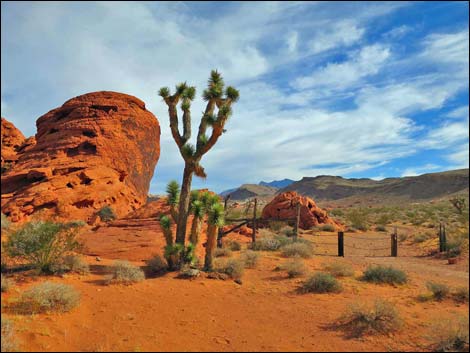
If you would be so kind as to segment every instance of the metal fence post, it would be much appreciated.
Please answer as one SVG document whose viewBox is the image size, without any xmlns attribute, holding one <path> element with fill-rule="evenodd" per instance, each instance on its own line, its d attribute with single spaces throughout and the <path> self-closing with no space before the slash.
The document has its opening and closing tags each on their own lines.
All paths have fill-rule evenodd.
<svg viewBox="0 0 470 353">
<path fill-rule="evenodd" d="M 339 233 L 338 231 L 338 256 L 340 257 L 344 257 L 344 234 L 341 230 Z"/>
</svg>

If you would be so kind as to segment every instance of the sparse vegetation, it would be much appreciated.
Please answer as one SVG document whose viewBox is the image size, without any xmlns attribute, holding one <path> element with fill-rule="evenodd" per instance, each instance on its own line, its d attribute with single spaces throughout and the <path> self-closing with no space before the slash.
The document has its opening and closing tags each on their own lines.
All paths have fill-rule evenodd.
<svg viewBox="0 0 470 353">
<path fill-rule="evenodd" d="M 222 248 L 216 248 L 214 251 L 214 257 L 228 257 L 232 256 L 232 251 L 228 248 L 224 248 L 224 247 Z"/>
<path fill-rule="evenodd" d="M 66 255 L 64 258 L 63 262 L 63 266 L 64 270 L 68 272 L 72 272 L 84 275 L 90 273 L 90 268 L 88 264 L 84 261 L 82 257 L 75 255 Z"/>
<path fill-rule="evenodd" d="M 435 352 L 469 352 L 469 322 L 468 317 L 459 317 L 455 319 L 439 320 L 432 328 L 430 337 L 434 342 L 430 348 Z"/>
<path fill-rule="evenodd" d="M 251 243 L 251 249 L 255 251 L 278 251 L 281 246 L 281 242 L 277 239 L 270 237 L 265 237 L 257 239 L 252 245 Z"/>
<path fill-rule="evenodd" d="M 427 288 L 432 294 L 433 299 L 440 301 L 448 297 L 448 296 L 450 292 L 450 288 L 446 285 L 441 283 L 431 282 L 431 281 L 426 283 Z"/>
<path fill-rule="evenodd" d="M 239 259 L 231 259 L 225 260 L 225 259 L 216 262 L 214 268 L 216 272 L 223 273 L 231 277 L 232 279 L 237 280 L 241 280 L 242 277 L 244 273 L 245 264 L 243 260 Z"/>
<path fill-rule="evenodd" d="M 302 259 L 300 258 L 294 258 L 281 265 L 281 270 L 285 271 L 287 274 L 289 278 L 293 278 L 298 277 L 304 275 L 307 271 L 307 269 Z"/>
<path fill-rule="evenodd" d="M 396 269 L 392 267 L 387 267 L 378 265 L 376 266 L 369 266 L 364 272 L 363 276 L 363 280 L 374 283 L 401 284 L 407 283 L 407 275 L 403 271 Z"/>
<path fill-rule="evenodd" d="M 367 213 L 365 210 L 361 209 L 354 209 L 350 211 L 349 212 L 346 217 L 349 222 L 351 227 L 358 230 L 365 231 L 368 229 L 368 222 Z"/>
<path fill-rule="evenodd" d="M 231 250 L 232 251 L 239 251 L 241 250 L 241 246 L 240 242 L 233 240 L 229 240 L 224 243 L 224 247 L 225 247 Z"/>
<path fill-rule="evenodd" d="M 351 265 L 344 263 L 336 261 L 334 261 L 334 262 L 326 264 L 323 265 L 323 269 L 335 277 L 349 277 L 354 275 L 354 271 Z"/>
<path fill-rule="evenodd" d="M 281 252 L 282 256 L 287 257 L 294 257 L 299 256 L 303 258 L 311 258 L 313 255 L 313 250 L 312 245 L 309 244 L 304 242 L 297 242 L 289 244 L 288 244 L 284 246 L 281 248 Z"/>
<path fill-rule="evenodd" d="M 49 221 L 40 221 L 28 223 L 20 229 L 9 236 L 5 246 L 7 252 L 9 256 L 19 258 L 27 261 L 40 272 L 45 273 L 53 273 L 60 270 L 60 266 L 63 259 L 66 254 L 78 248 L 79 244 L 76 239 L 78 227 L 68 224 L 56 223 Z"/>
<path fill-rule="evenodd" d="M 116 219 L 116 216 L 114 211 L 110 206 L 106 205 L 107 206 L 103 206 L 97 213 L 97 214 L 103 222 L 108 222 Z"/>
<path fill-rule="evenodd" d="M 251 250 L 247 250 L 242 254 L 240 258 L 244 263 L 246 268 L 254 268 L 257 266 L 260 255 L 256 252 Z"/>
<path fill-rule="evenodd" d="M 335 226 L 334 226 L 330 224 L 326 224 L 321 227 L 321 229 L 322 231 L 327 232 L 335 232 L 336 230 Z"/>
<path fill-rule="evenodd" d="M 46 281 L 40 284 L 34 286 L 22 293 L 16 305 L 17 310 L 24 314 L 32 314 L 48 312 L 68 312 L 79 304 L 80 299 L 80 295 L 72 286 L 63 284 Z"/>
<path fill-rule="evenodd" d="M 197 269 L 191 267 L 191 265 L 187 264 L 183 264 L 180 269 L 179 272 L 178 277 L 181 278 L 192 279 L 197 277 L 200 275 L 200 271 Z"/>
<path fill-rule="evenodd" d="M 146 263 L 150 271 L 154 274 L 160 274 L 166 272 L 168 269 L 168 265 L 161 255 L 156 255 L 146 261 Z"/>
<path fill-rule="evenodd" d="M 454 300 L 460 303 L 468 303 L 469 301 L 469 288 L 467 287 L 457 287 L 452 294 Z"/>
<path fill-rule="evenodd" d="M 8 292 L 10 288 L 12 285 L 12 280 L 3 275 L 1 275 L 1 292 Z"/>
<path fill-rule="evenodd" d="M 127 261 L 121 261 L 119 260 L 114 262 L 114 264 L 110 267 L 111 275 L 108 281 L 108 284 L 130 284 L 134 283 L 139 282 L 145 279 L 144 272 L 138 267 L 133 265 Z"/>
<path fill-rule="evenodd" d="M 300 289 L 300 293 L 321 293 L 340 292 L 342 291 L 342 287 L 335 277 L 327 273 L 318 272 L 308 278 L 303 284 Z"/>
<path fill-rule="evenodd" d="M 398 330 L 402 324 L 400 317 L 394 305 L 389 302 L 380 300 L 376 300 L 373 306 L 369 307 L 362 305 L 354 304 L 350 306 L 347 312 L 342 315 L 339 320 L 339 326 L 344 330 L 352 337 L 357 337 L 369 334 L 386 334 Z"/>
<path fill-rule="evenodd" d="M 13 352 L 17 350 L 17 343 L 14 337 L 13 326 L 12 322 L 9 319 L 2 316 L 1 321 L 1 352 Z"/>
</svg>

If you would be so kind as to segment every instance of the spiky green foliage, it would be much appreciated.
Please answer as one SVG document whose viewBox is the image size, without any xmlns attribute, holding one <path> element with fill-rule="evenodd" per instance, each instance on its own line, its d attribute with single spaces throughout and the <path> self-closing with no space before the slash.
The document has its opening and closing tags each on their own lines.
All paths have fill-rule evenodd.
<svg viewBox="0 0 470 353">
<path fill-rule="evenodd" d="M 208 141 L 208 139 L 207 135 L 202 135 L 201 137 L 200 135 L 199 141 L 201 145 L 205 145 Z"/>
<path fill-rule="evenodd" d="M 217 116 L 214 114 L 206 114 L 205 113 L 204 118 L 208 126 L 213 126 L 217 120 Z"/>
<path fill-rule="evenodd" d="M 182 97 L 185 99 L 192 100 L 190 101 L 194 100 L 196 93 L 196 88 L 193 86 L 189 87 L 187 87 L 182 94 Z"/>
<path fill-rule="evenodd" d="M 108 205 L 104 206 L 97 212 L 97 214 L 101 220 L 105 222 L 111 221 L 116 219 L 116 216 L 113 209 Z"/>
<path fill-rule="evenodd" d="M 177 85 L 176 86 L 176 94 L 181 95 L 183 94 L 188 87 L 186 83 L 186 82 L 182 83 L 181 83 Z"/>
<path fill-rule="evenodd" d="M 191 158 L 193 155 L 194 157 L 195 151 L 196 151 L 194 146 L 192 144 L 188 143 L 186 143 L 182 148 L 181 152 L 185 158 Z"/>
<path fill-rule="evenodd" d="M 186 99 L 182 101 L 181 105 L 181 109 L 184 111 L 186 111 L 190 109 L 191 105 L 190 101 Z"/>
<path fill-rule="evenodd" d="M 196 200 L 192 202 L 190 211 L 194 216 L 196 218 L 201 219 L 204 217 L 205 213 L 205 207 L 202 201 Z"/>
<path fill-rule="evenodd" d="M 165 215 L 162 215 L 160 219 L 160 224 L 164 230 L 169 230 L 171 227 L 171 221 L 169 217 Z"/>
<path fill-rule="evenodd" d="M 178 204 L 179 200 L 180 187 L 177 181 L 173 180 L 168 183 L 168 184 L 166 188 L 167 198 L 168 198 L 168 202 L 171 206 L 175 206 Z"/>
<path fill-rule="evenodd" d="M 231 115 L 232 111 L 230 106 L 226 105 L 222 105 L 220 108 L 218 113 L 220 117 L 229 117 Z"/>
<path fill-rule="evenodd" d="M 238 101 L 239 97 L 239 91 L 233 87 L 232 86 L 228 86 L 226 89 L 226 93 L 225 93 L 227 97 L 228 98 L 234 102 Z"/>
<path fill-rule="evenodd" d="M 158 93 L 160 97 L 161 96 L 162 98 L 166 98 L 170 95 L 170 91 L 168 87 L 164 87 L 160 88 L 160 89 Z"/>
</svg>

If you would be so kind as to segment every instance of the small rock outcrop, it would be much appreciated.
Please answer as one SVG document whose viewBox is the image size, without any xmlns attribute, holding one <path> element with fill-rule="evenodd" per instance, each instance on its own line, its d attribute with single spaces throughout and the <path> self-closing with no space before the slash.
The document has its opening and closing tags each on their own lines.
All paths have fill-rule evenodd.
<svg viewBox="0 0 470 353">
<path fill-rule="evenodd" d="M 26 140 L 23 134 L 13 124 L 2 117 L 1 120 L 1 164 L 2 174 L 7 171 L 11 169 L 18 159 L 20 150 Z"/>
<path fill-rule="evenodd" d="M 314 226 L 319 226 L 327 224 L 333 225 L 336 229 L 340 230 L 344 227 L 328 216 L 327 212 L 318 207 L 312 198 L 302 196 L 294 192 L 285 192 L 278 195 L 268 204 L 264 208 L 262 214 L 262 219 L 273 218 L 283 220 L 281 219 L 295 218 L 296 216 L 297 204 L 300 203 L 300 218 L 299 227 L 303 229 L 309 229 Z"/>
<path fill-rule="evenodd" d="M 125 215 L 145 204 L 150 183 L 160 152 L 160 126 L 155 116 L 145 108 L 145 103 L 133 96 L 114 92 L 102 91 L 87 94 L 70 99 L 61 106 L 40 117 L 37 121 L 36 143 L 32 144 L 19 154 L 15 164 L 11 169 L 2 174 L 1 190 L 2 194 L 2 211 L 14 222 L 26 220 L 32 215 L 48 218 L 55 216 L 60 219 L 79 219 L 92 223 L 98 210 L 107 205 L 111 206 L 118 217 Z M 2 145 L 2 165 L 4 151 Z"/>
</svg>

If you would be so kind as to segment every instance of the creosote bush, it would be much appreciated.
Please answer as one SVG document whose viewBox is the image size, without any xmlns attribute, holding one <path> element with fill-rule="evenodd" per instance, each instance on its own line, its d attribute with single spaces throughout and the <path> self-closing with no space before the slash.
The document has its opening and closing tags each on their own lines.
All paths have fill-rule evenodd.
<svg viewBox="0 0 470 353">
<path fill-rule="evenodd" d="M 246 250 L 240 257 L 240 258 L 243 262 L 246 268 L 254 268 L 257 266 L 260 255 L 256 252 L 251 250 Z"/>
<path fill-rule="evenodd" d="M 16 305 L 19 312 L 26 314 L 31 314 L 49 312 L 68 312 L 79 304 L 80 299 L 80 295 L 72 286 L 58 283 L 54 283 L 48 281 L 34 286 L 22 293 Z"/>
<path fill-rule="evenodd" d="M 300 293 L 319 293 L 342 292 L 342 285 L 338 282 L 336 278 L 329 274 L 320 272 L 318 272 L 308 278 L 303 284 L 300 289 Z"/>
<path fill-rule="evenodd" d="M 76 273 L 84 275 L 90 273 L 90 268 L 88 264 L 84 261 L 82 257 L 75 255 L 68 255 L 64 257 L 63 264 L 64 271 Z"/>
<path fill-rule="evenodd" d="M 440 320 L 431 328 L 431 332 L 430 338 L 432 339 L 433 343 L 430 349 L 435 352 L 469 352 L 469 321 L 468 317 L 459 317 L 452 319 Z"/>
<path fill-rule="evenodd" d="M 396 331 L 401 327 L 402 321 L 394 305 L 389 302 L 378 300 L 377 299 L 372 307 L 356 304 L 351 305 L 347 311 L 339 318 L 339 327 L 344 330 L 352 337 L 357 337 L 369 334 L 387 334 L 391 332 Z"/>
<path fill-rule="evenodd" d="M 233 279 L 236 280 L 240 280 L 242 277 L 244 273 L 245 264 L 243 260 L 239 259 L 227 259 L 229 260 L 225 260 L 217 261 L 215 264 L 215 271 L 221 273 L 223 273 L 229 276 Z"/>
<path fill-rule="evenodd" d="M 363 280 L 374 283 L 401 284 L 407 283 L 407 275 L 403 271 L 396 269 L 392 267 L 387 267 L 378 265 L 376 266 L 369 266 L 364 272 L 363 276 Z"/>
<path fill-rule="evenodd" d="M 158 255 L 154 255 L 153 257 L 146 261 L 146 263 L 150 271 L 154 274 L 160 274 L 166 272 L 168 269 L 168 265 L 166 261 L 162 256 Z"/>
<path fill-rule="evenodd" d="M 440 301 L 444 299 L 448 296 L 450 292 L 450 288 L 447 285 L 430 281 L 426 283 L 427 290 L 428 289 L 432 294 L 432 296 L 434 300 Z"/>
<path fill-rule="evenodd" d="M 78 231 L 78 227 L 72 223 L 56 223 L 49 221 L 41 221 L 28 223 L 20 229 L 14 232 L 9 236 L 5 246 L 6 251 L 9 256 L 19 258 L 27 261 L 41 273 L 53 273 L 59 271 L 62 262 L 65 255 L 78 248 L 79 244 L 76 239 Z"/>
<path fill-rule="evenodd" d="M 109 278 L 108 283 L 126 284 L 130 284 L 142 281 L 146 278 L 145 277 L 144 272 L 138 267 L 133 265 L 127 261 L 118 260 L 114 262 L 114 263 L 110 268 L 111 273 L 111 277 Z"/>
<path fill-rule="evenodd" d="M 469 301 L 469 288 L 467 287 L 457 287 L 452 294 L 454 300 L 460 303 L 468 303 Z"/>
<path fill-rule="evenodd" d="M 232 252 L 229 248 L 225 248 L 225 247 L 223 248 L 216 248 L 214 251 L 214 257 L 228 257 L 232 256 Z"/>
<path fill-rule="evenodd" d="M 111 221 L 116 219 L 116 216 L 113 209 L 109 206 L 107 205 L 103 207 L 97 212 L 97 214 L 101 220 L 105 222 Z"/>
<path fill-rule="evenodd" d="M 294 257 L 299 256 L 303 258 L 311 258 L 313 255 L 313 250 L 311 245 L 307 243 L 303 242 L 296 242 L 294 243 L 288 244 L 282 247 L 281 250 L 281 255 L 285 257 Z"/>
<path fill-rule="evenodd" d="M 294 258 L 281 265 L 280 269 L 286 272 L 289 278 L 293 278 L 298 277 L 304 275 L 307 271 L 307 269 L 302 259 L 300 258 Z"/>
<path fill-rule="evenodd" d="M 323 265 L 323 270 L 327 272 L 336 277 L 349 277 L 354 275 L 354 271 L 352 267 L 348 264 L 336 261 L 334 261 L 334 262 L 326 264 Z"/>
<path fill-rule="evenodd" d="M 281 247 L 281 243 L 279 240 L 272 237 L 264 237 L 266 238 L 261 238 L 257 240 L 252 244 L 251 244 L 250 248 L 255 251 L 277 251 Z"/>
</svg>

